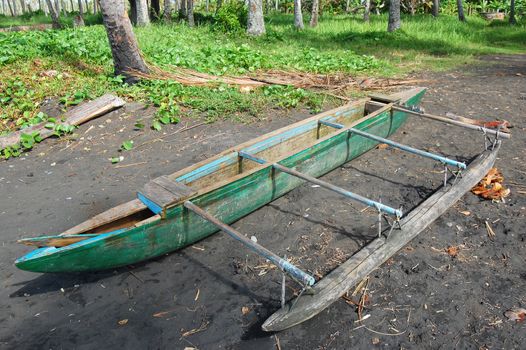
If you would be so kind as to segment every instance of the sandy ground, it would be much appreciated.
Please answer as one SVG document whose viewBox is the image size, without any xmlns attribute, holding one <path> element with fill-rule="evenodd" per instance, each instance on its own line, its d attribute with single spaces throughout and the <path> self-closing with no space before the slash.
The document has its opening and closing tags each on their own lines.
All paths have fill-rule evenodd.
<svg viewBox="0 0 526 350">
<path fill-rule="evenodd" d="M 255 256 L 221 233 L 183 250 L 133 266 L 97 273 L 60 275 L 23 272 L 15 268 L 12 261 L 29 250 L 14 240 L 43 233 L 58 233 L 91 216 L 134 197 L 135 191 L 151 178 L 176 171 L 234 145 L 305 117 L 307 113 L 270 113 L 266 121 L 245 125 L 222 122 L 177 132 L 183 125 L 167 127 L 162 135 L 149 130 L 133 131 L 133 125 L 140 115 L 145 121 L 154 111 L 133 104 L 80 127 L 80 141 L 47 140 L 23 157 L 0 163 L 0 284 L 0 348 L 11 349 L 84 349 L 107 348 L 146 349 L 195 347 L 201 349 L 276 349 L 278 341 L 282 349 L 411 348 L 450 348 L 507 349 L 524 347 L 526 323 L 509 322 L 503 312 L 513 307 L 526 307 L 526 265 L 524 219 L 526 212 L 526 139 L 524 135 L 526 107 L 526 56 L 484 58 L 480 65 L 451 72 L 424 75 L 430 87 L 423 104 L 427 112 L 442 114 L 449 112 L 484 119 L 503 118 L 513 123 L 513 139 L 503 145 L 497 164 L 513 194 L 505 203 L 493 203 L 468 194 L 420 236 L 370 276 L 365 314 L 370 316 L 360 324 L 355 307 L 341 299 L 309 322 L 274 335 L 260 331 L 261 322 L 279 307 L 280 275 Z M 286 254 L 312 273 L 324 275 L 375 235 L 375 214 L 319 188 L 304 185 L 236 223 L 235 227 L 282 256 Z M 438 165 L 392 149 L 376 149 L 324 177 L 328 181 L 395 206 L 402 204 L 407 212 L 440 185 L 442 177 Z M 468 161 L 483 149 L 483 135 L 413 118 L 393 138 L 397 141 Z M 122 141 L 133 138 L 136 147 L 130 152 L 117 152 Z M 484 221 L 490 223 L 496 235 L 492 241 L 488 236 Z M 461 250 L 455 258 L 444 250 L 453 245 Z M 107 158 L 123 155 L 123 162 L 113 166 Z M 289 298 L 296 287 L 290 283 Z"/>
</svg>

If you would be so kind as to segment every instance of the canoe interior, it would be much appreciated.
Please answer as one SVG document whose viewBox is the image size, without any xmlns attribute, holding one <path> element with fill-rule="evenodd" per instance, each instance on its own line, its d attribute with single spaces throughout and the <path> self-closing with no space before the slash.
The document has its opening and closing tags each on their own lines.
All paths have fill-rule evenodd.
<svg viewBox="0 0 526 350">
<path fill-rule="evenodd" d="M 326 136 L 337 132 L 339 130 L 319 124 L 317 120 L 322 118 L 317 118 L 300 124 L 276 134 L 262 139 L 241 149 L 241 150 L 272 162 L 280 160 L 288 154 L 304 149 L 308 145 Z M 261 165 L 252 161 L 239 157 L 237 150 L 232 150 L 226 154 L 222 154 L 189 171 L 184 170 L 169 176 L 178 182 L 197 190 L 203 190 L 210 186 L 247 172 Z M 68 230 L 67 234 L 100 233 L 106 233 L 125 228 L 136 227 L 149 222 L 152 217 L 157 216 L 145 205 L 142 209 L 131 214 L 115 220 L 101 221 L 91 225 L 84 223 L 83 228 L 78 230 Z M 379 109 L 377 105 L 370 104 L 363 102 L 350 105 L 345 109 L 328 116 L 327 119 L 341 124 L 348 125 Z M 63 246 L 69 244 L 65 239 Z"/>
</svg>

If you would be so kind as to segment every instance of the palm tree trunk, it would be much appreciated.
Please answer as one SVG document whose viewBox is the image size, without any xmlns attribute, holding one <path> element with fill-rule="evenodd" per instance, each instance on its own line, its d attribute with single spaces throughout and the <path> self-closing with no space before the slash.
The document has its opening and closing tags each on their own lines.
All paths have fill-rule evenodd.
<svg viewBox="0 0 526 350">
<path fill-rule="evenodd" d="M 400 0 L 390 0 L 389 11 L 388 27 L 388 31 L 391 32 L 398 30 L 401 26 L 400 13 Z"/>
<path fill-rule="evenodd" d="M 16 0 L 13 0 L 12 7 L 12 12 L 15 14 L 12 16 L 17 16 L 19 15 L 17 5 Z"/>
<path fill-rule="evenodd" d="M 304 29 L 303 17 L 302 15 L 301 0 L 294 0 L 294 25 L 298 30 Z"/>
<path fill-rule="evenodd" d="M 165 0 L 164 2 L 164 6 L 163 15 L 164 21 L 168 23 L 171 22 L 174 6 L 174 1 L 172 0 Z"/>
<path fill-rule="evenodd" d="M 8 7 L 10 11 L 12 17 L 16 15 L 15 14 L 11 5 L 10 0 L 7 0 Z"/>
<path fill-rule="evenodd" d="M 439 0 L 433 0 L 432 13 L 432 14 L 434 17 L 438 17 L 439 15 Z"/>
<path fill-rule="evenodd" d="M 458 17 L 460 21 L 464 22 L 466 21 L 463 9 L 463 5 L 462 0 L 457 0 L 457 5 Z"/>
<path fill-rule="evenodd" d="M 369 22 L 370 20 L 370 0 L 365 0 L 364 5 L 365 6 L 364 11 L 364 17 L 363 17 L 365 22 Z"/>
<path fill-rule="evenodd" d="M 265 27 L 263 13 L 263 9 L 262 0 L 249 0 L 248 12 L 247 29 L 247 34 L 254 36 L 259 36 L 265 34 Z"/>
<path fill-rule="evenodd" d="M 180 0 L 180 6 L 179 11 L 180 17 L 185 18 L 187 17 L 187 1 L 185 0 Z"/>
<path fill-rule="evenodd" d="M 55 29 L 61 29 L 61 25 L 59 19 L 59 14 L 58 9 L 55 9 L 52 4 L 51 0 L 46 0 L 47 5 L 49 10 L 50 15 L 52 19 L 52 28 Z"/>
<path fill-rule="evenodd" d="M 311 17 L 309 25 L 312 27 L 316 27 L 318 23 L 319 11 L 319 0 L 313 0 L 312 3 Z"/>
<path fill-rule="evenodd" d="M 138 26 L 148 26 L 150 23 L 147 0 L 136 0 L 137 24 L 136 22 L 137 27 Z"/>
<path fill-rule="evenodd" d="M 193 27 L 195 25 L 194 16 L 194 4 L 193 0 L 187 0 L 187 15 L 188 25 L 189 27 Z"/>
<path fill-rule="evenodd" d="M 138 71 L 144 73 L 148 73 L 149 71 L 140 53 L 137 41 L 133 32 L 131 23 L 128 17 L 123 0 L 101 0 L 100 5 L 104 24 L 108 37 L 111 48 L 114 65 L 114 71 L 115 75 L 124 75 L 126 83 L 136 83 L 139 79 L 130 74 L 131 71 Z"/>
</svg>

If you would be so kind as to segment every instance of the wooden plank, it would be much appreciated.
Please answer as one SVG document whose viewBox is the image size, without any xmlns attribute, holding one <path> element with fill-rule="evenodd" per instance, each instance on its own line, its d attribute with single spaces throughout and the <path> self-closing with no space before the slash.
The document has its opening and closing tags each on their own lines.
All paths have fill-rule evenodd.
<svg viewBox="0 0 526 350">
<path fill-rule="evenodd" d="M 395 103 L 401 100 L 402 99 L 398 97 L 394 97 L 391 95 L 387 95 L 376 93 L 372 93 L 374 94 L 369 94 L 368 96 L 372 101 L 376 101 L 384 103 Z"/>
<path fill-rule="evenodd" d="M 184 199 L 189 197 L 196 193 L 196 191 L 189 187 L 179 182 L 172 180 L 167 176 L 161 176 L 151 181 L 160 186 L 170 192 L 175 196 L 179 198 Z"/>
<path fill-rule="evenodd" d="M 333 271 L 314 286 L 312 294 L 304 295 L 297 300 L 291 301 L 284 307 L 269 317 L 261 327 L 266 331 L 278 331 L 292 327 L 313 317 L 339 299 L 345 292 L 372 272 L 402 248 L 440 216 L 483 178 L 495 162 L 500 146 L 500 141 L 495 149 L 485 152 L 472 162 L 460 181 L 454 186 L 445 191 L 443 188 L 439 190 L 401 220 L 401 230 L 394 230 L 388 240 L 381 238 L 376 239 L 366 247 L 364 252 L 360 251 L 339 267 Z"/>
<path fill-rule="evenodd" d="M 92 101 L 87 102 L 74 107 L 71 110 L 67 111 L 61 119 L 65 119 L 62 125 L 72 125 L 77 126 L 90 120 L 107 113 L 117 108 L 122 107 L 125 103 L 122 99 L 110 94 L 106 94 Z M 47 122 L 43 122 L 21 130 L 19 130 L 5 136 L 0 137 L 0 149 L 19 144 L 21 139 L 22 134 L 30 134 L 34 132 L 39 132 L 40 137 L 43 139 L 47 138 L 53 135 L 55 131 L 45 128 Z"/>
<path fill-rule="evenodd" d="M 165 209 L 169 206 L 175 204 L 180 203 L 198 192 L 183 184 L 173 180 L 166 176 L 161 176 L 147 183 L 138 193 L 139 198 L 153 211 L 157 214 L 161 213 L 164 216 Z"/>
</svg>

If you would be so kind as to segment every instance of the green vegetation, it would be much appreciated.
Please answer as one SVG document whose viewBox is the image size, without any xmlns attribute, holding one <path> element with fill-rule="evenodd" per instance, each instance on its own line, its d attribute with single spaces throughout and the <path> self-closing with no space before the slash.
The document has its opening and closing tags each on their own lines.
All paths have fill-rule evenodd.
<svg viewBox="0 0 526 350">
<path fill-rule="evenodd" d="M 180 66 L 215 75 L 248 75 L 258 71 L 279 70 L 329 74 L 346 73 L 355 76 L 401 76 L 410 71 L 432 69 L 444 69 L 472 61 L 474 56 L 484 54 L 510 54 L 526 51 L 525 23 L 513 26 L 504 23 L 496 25 L 477 17 L 469 17 L 467 23 L 461 23 L 453 16 L 441 15 L 437 20 L 428 15 L 405 16 L 401 30 L 394 33 L 386 32 L 387 15 L 373 16 L 369 24 L 363 22 L 360 16 L 334 15 L 322 17 L 318 27 L 298 31 L 293 29 L 291 15 L 273 14 L 266 18 L 267 35 L 258 38 L 246 37 L 235 22 L 241 23 L 238 17 L 228 17 L 231 12 L 226 11 L 213 18 L 203 16 L 197 27 L 189 28 L 183 24 L 166 25 L 158 24 L 136 30 L 141 50 L 149 63 L 168 71 Z M 0 134 L 34 124 L 45 119 L 39 112 L 39 104 L 47 97 L 58 97 L 64 106 L 75 105 L 86 99 L 97 97 L 110 90 L 129 99 L 145 101 L 158 107 L 156 118 L 146 126 L 160 130 L 164 124 L 177 123 L 182 116 L 194 115 L 203 117 L 210 121 L 226 118 L 242 121 L 259 116 L 262 110 L 269 107 L 292 108 L 303 105 L 317 112 L 329 98 L 316 92 L 287 86 L 270 86 L 247 93 L 223 84 L 211 87 L 185 86 L 172 81 L 149 80 L 133 86 L 122 85 L 122 77 L 113 77 L 111 55 L 106 34 L 101 25 L 55 31 L 39 31 L 0 33 Z M 56 75 L 45 74 L 50 70 L 57 70 Z"/>
<path fill-rule="evenodd" d="M 0 14 L 0 28 L 7 28 L 15 26 L 29 26 L 41 24 L 51 24 L 52 22 L 50 16 L 45 15 L 44 11 L 36 11 L 31 13 L 26 13 L 23 15 L 11 17 Z M 102 24 L 102 18 L 100 13 L 96 15 L 90 14 L 85 13 L 83 18 L 86 25 Z M 73 20 L 76 15 L 78 15 L 78 12 L 72 12 L 65 15 L 61 14 L 60 18 L 61 24 L 67 27 L 73 27 Z"/>
</svg>

